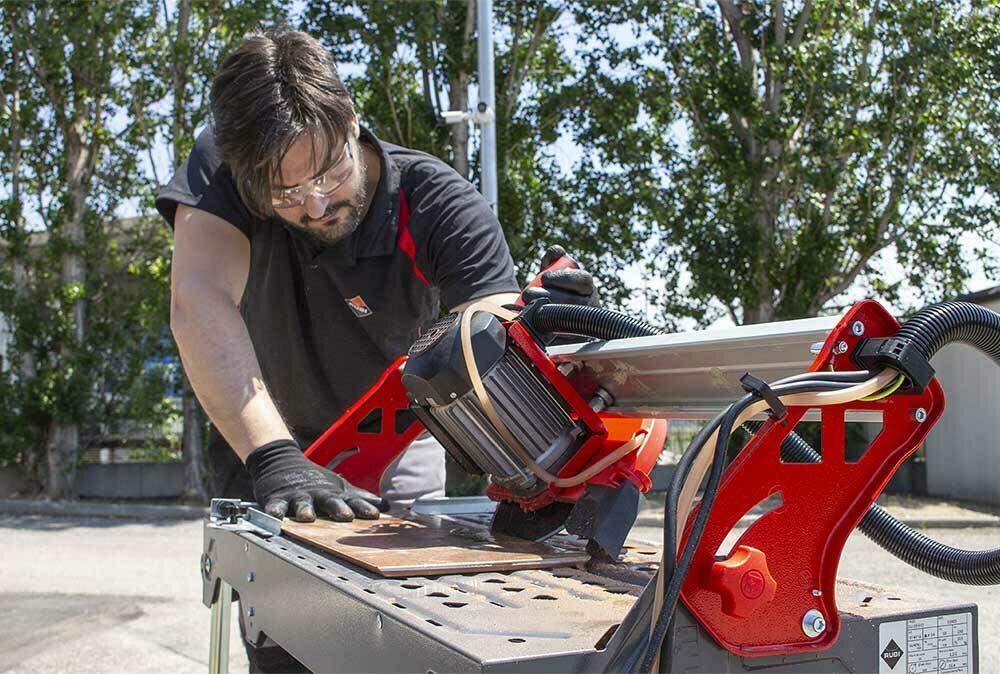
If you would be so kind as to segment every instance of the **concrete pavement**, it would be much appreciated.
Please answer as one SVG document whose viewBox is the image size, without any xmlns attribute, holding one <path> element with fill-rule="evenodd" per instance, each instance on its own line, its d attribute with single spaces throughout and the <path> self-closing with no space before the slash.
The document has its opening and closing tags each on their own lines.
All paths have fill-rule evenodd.
<svg viewBox="0 0 1000 674">
<path fill-rule="evenodd" d="M 106 518 L 164 520 L 199 520 L 207 516 L 208 508 L 204 506 L 173 504 L 79 501 L 51 501 L 36 499 L 0 499 L 0 515 L 24 515 L 86 518 L 93 517 Z M 1000 527 L 1000 507 L 982 505 L 936 498 L 895 495 L 884 495 L 878 500 L 891 514 L 909 526 L 919 528 L 959 528 Z M 664 492 L 650 492 L 643 502 L 636 522 L 636 526 L 662 526 Z M 745 519 L 746 525 L 754 520 L 756 513 L 752 510 Z"/>
<path fill-rule="evenodd" d="M 141 521 L 112 519 L 0 516 L 0 531 L 7 546 L 0 560 L 0 623 L 18 626 L 0 633 L 0 672 L 85 674 L 111 672 L 204 672 L 207 668 L 209 611 L 201 603 L 198 564 L 202 543 L 201 521 Z M 974 602 L 980 605 L 981 673 L 1000 672 L 1000 631 L 1000 588 L 965 587 L 949 584 L 918 572 L 888 555 L 857 533 L 849 541 L 840 569 L 843 576 L 899 588 L 909 594 L 947 602 Z M 970 549 L 1000 546 L 1000 528 L 927 530 L 933 538 Z M 230 648 L 232 672 L 246 671 L 246 662 L 234 621 Z M 659 542 L 660 527 L 637 526 L 632 535 L 637 539 Z"/>
<path fill-rule="evenodd" d="M 200 602 L 201 585 L 198 568 L 202 543 L 201 521 L 138 521 L 28 516 L 0 518 L 0 531 L 6 544 L 0 567 L 0 624 L 18 626 L 0 633 L 0 672 L 63 672 L 67 674 L 118 672 L 202 672 L 207 671 L 209 612 Z M 234 622 L 231 640 L 232 672 L 246 671 L 246 660 Z"/>
</svg>

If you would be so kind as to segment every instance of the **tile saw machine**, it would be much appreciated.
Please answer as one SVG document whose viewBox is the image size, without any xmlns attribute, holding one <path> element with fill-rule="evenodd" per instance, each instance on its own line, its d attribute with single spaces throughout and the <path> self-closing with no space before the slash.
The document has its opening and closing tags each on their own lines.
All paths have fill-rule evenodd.
<svg viewBox="0 0 1000 674">
<path fill-rule="evenodd" d="M 592 561 L 561 585 L 628 581 L 632 587 L 615 617 L 597 619 L 583 645 L 558 640 L 562 617 L 557 606 L 522 629 L 532 639 L 512 637 L 499 646 L 463 635 L 471 623 L 467 612 L 449 633 L 435 617 L 412 622 L 418 583 L 378 578 L 324 555 L 281 534 L 280 526 L 248 504 L 218 504 L 206 530 L 203 578 L 214 625 L 222 623 L 232 588 L 271 620 L 246 616 L 250 636 L 271 637 L 313 669 L 345 671 L 800 671 L 977 672 L 977 607 L 895 604 L 880 590 L 837 583 L 837 566 L 847 537 L 857 527 L 903 561 L 948 581 L 983 585 L 1000 583 L 1000 550 L 968 551 L 949 548 L 903 526 L 873 502 L 898 466 L 915 451 L 944 410 L 944 397 L 929 360 L 945 343 L 964 341 L 1000 363 L 1000 316 L 978 305 L 953 302 L 930 306 L 900 325 L 881 305 L 870 300 L 857 304 L 842 316 L 663 336 L 634 318 L 599 308 L 548 304 L 542 299 L 518 311 L 480 303 L 436 323 L 307 452 L 307 457 L 376 492 L 382 472 L 417 435 L 429 430 L 466 472 L 490 476 L 489 507 L 480 503 L 493 534 L 544 541 L 564 528 L 583 544 Z M 677 464 L 666 500 L 662 557 L 657 565 L 634 566 L 621 554 L 672 419 L 708 419 Z M 346 653 L 350 639 L 367 638 L 344 615 L 375 625 L 382 640 L 389 615 L 400 639 L 353 665 Z M 341 608 L 335 619 L 281 606 L 298 583 L 309 587 L 301 603 L 328 589 Z M 883 427 L 861 457 L 845 456 L 846 422 L 880 420 Z M 485 583 L 509 581 L 467 573 L 449 586 L 488 596 Z M 803 420 L 821 421 L 822 454 L 793 432 Z M 475 614 L 490 624 L 537 619 L 484 605 Z M 242 582 L 247 565 L 275 569 L 264 599 L 260 582 Z M 307 567 L 338 568 L 340 584 L 356 580 L 362 592 L 351 593 Z M 741 532 L 736 525 L 757 505 L 778 498 L 778 504 Z M 553 570 L 527 572 L 535 585 L 557 587 L 566 575 Z M 731 461 L 730 438 L 741 427 L 751 437 Z M 227 533 L 243 540 L 243 561 L 228 555 Z M 554 335 L 581 335 L 593 341 L 551 347 Z M 398 616 L 384 605 L 387 591 L 403 609 Z M 216 630 L 212 653 L 218 663 L 224 636 Z M 445 504 L 422 512 L 448 516 Z M 501 608 L 535 609 L 490 601 Z M 574 639 L 586 630 L 574 623 Z"/>
</svg>

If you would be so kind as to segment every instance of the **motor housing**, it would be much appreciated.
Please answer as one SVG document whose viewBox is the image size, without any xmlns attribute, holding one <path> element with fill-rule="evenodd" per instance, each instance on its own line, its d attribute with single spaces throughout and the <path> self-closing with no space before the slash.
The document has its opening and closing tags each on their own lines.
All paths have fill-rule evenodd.
<svg viewBox="0 0 1000 674">
<path fill-rule="evenodd" d="M 433 325 L 410 349 L 401 377 L 412 402 L 411 411 L 469 474 L 490 474 L 493 483 L 524 499 L 529 499 L 546 490 L 546 483 L 537 477 L 489 420 L 472 386 L 459 338 L 460 314 L 450 314 Z M 506 327 L 492 314 L 480 311 L 470 320 L 470 334 L 477 372 L 497 414 L 534 462 L 550 473 L 557 473 L 593 433 L 572 415 L 572 408 L 549 381 L 542 376 L 514 340 L 509 337 Z"/>
</svg>

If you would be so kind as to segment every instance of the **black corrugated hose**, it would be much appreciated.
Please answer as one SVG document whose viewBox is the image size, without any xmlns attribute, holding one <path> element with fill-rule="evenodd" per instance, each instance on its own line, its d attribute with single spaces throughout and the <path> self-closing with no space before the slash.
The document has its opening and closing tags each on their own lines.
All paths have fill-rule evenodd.
<svg viewBox="0 0 1000 674">
<path fill-rule="evenodd" d="M 912 529 L 894 517 L 886 510 L 877 504 L 873 504 L 859 523 L 858 528 L 879 546 L 908 564 L 929 574 L 956 583 L 970 585 L 1000 585 L 1000 548 L 980 551 L 969 551 L 951 547 L 934 540 Z M 799 463 L 818 463 L 822 457 L 803 439 L 793 431 L 782 443 L 781 452 L 783 460 Z M 747 422 L 742 425 L 746 431 L 753 435 L 764 422 Z"/>
<path fill-rule="evenodd" d="M 584 305 L 546 304 L 539 307 L 531 316 L 531 325 L 542 332 L 553 332 L 570 333 L 605 340 L 619 339 L 659 334 L 658 330 L 641 320 L 612 310 Z"/>
<path fill-rule="evenodd" d="M 980 551 L 968 551 L 947 546 L 911 529 L 875 503 L 869 510 L 858 526 L 866 535 L 883 548 L 901 560 L 931 575 L 956 583 L 972 585 L 1000 585 L 1000 548 Z M 1000 365 L 1000 315 L 982 306 L 966 302 L 946 302 L 926 307 L 904 323 L 896 336 L 912 340 L 928 361 L 945 345 L 952 342 L 962 342 L 981 350 Z M 586 306 L 548 304 L 538 308 L 531 322 L 541 331 L 567 332 L 603 339 L 617 339 L 658 334 L 657 330 L 643 321 L 611 310 Z M 798 434 L 791 433 L 782 446 L 782 454 L 800 461 L 818 461 L 820 457 Z"/>
<path fill-rule="evenodd" d="M 1000 315 L 982 306 L 967 302 L 954 301 L 936 304 L 924 308 L 904 323 L 896 337 L 911 339 L 928 360 L 945 345 L 952 342 L 963 342 L 978 349 L 1000 364 Z"/>
</svg>

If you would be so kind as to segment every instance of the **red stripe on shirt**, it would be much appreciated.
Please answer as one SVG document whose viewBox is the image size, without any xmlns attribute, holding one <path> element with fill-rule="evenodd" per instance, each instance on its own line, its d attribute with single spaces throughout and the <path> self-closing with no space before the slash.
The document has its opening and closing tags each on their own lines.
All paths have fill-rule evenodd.
<svg viewBox="0 0 1000 674">
<path fill-rule="evenodd" d="M 400 192 L 400 207 L 398 219 L 398 245 L 407 255 L 411 260 L 415 274 L 425 285 L 430 286 L 429 282 L 417 264 L 415 243 L 408 226 L 410 215 L 410 211 L 407 200 L 401 187 Z"/>
</svg>

